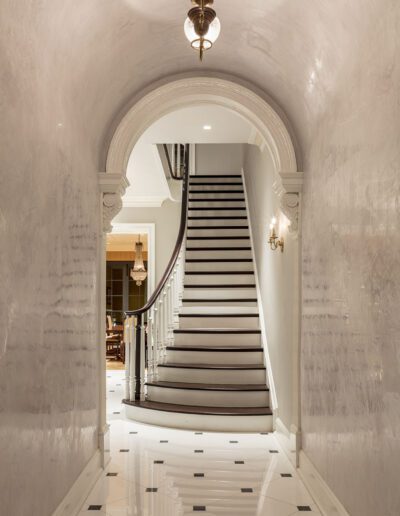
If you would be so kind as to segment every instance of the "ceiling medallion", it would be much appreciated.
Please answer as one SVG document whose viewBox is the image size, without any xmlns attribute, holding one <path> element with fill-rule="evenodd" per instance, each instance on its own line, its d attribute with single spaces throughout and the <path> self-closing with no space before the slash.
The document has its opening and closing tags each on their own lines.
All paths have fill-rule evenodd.
<svg viewBox="0 0 400 516">
<path fill-rule="evenodd" d="M 214 0 L 192 0 L 192 3 L 196 6 L 189 10 L 187 19 L 185 20 L 184 29 L 185 34 L 193 49 L 199 51 L 199 55 L 201 62 L 203 59 L 204 51 L 209 50 L 218 38 L 221 30 L 221 25 L 215 10 L 210 7 L 214 2 Z"/>
</svg>

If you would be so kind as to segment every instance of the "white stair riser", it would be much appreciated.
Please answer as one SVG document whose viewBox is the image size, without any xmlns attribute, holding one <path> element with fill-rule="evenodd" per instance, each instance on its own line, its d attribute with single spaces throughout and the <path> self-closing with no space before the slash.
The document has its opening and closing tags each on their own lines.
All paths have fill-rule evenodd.
<svg viewBox="0 0 400 516">
<path fill-rule="evenodd" d="M 179 328 L 184 329 L 197 328 L 201 327 L 208 328 L 250 328 L 259 329 L 259 317 L 236 317 L 179 317 Z M 213 311 L 216 312 L 215 308 Z"/>
<path fill-rule="evenodd" d="M 244 199 L 244 192 L 240 191 L 236 191 L 230 192 L 232 191 L 224 192 L 208 191 L 201 190 L 197 191 L 192 191 L 192 188 L 190 188 L 189 197 L 190 201 L 194 201 L 200 198 L 209 199 L 212 201 L 224 200 L 229 199 Z"/>
<path fill-rule="evenodd" d="M 213 270 L 214 271 L 219 271 L 228 272 L 230 271 L 235 272 L 239 269 L 242 271 L 247 271 L 251 272 L 254 271 L 253 262 L 249 261 L 250 262 L 187 262 L 185 268 L 186 272 L 196 272 Z"/>
<path fill-rule="evenodd" d="M 175 346 L 188 345 L 193 346 L 200 345 L 209 346 L 213 345 L 218 346 L 261 346 L 261 334 L 206 334 L 176 333 L 175 336 Z"/>
<path fill-rule="evenodd" d="M 206 229 L 188 229 L 187 236 L 190 237 L 212 237 L 233 236 L 237 237 L 240 236 L 244 236 L 249 237 L 249 231 L 247 227 L 242 228 L 228 229 L 215 229 L 211 227 Z"/>
<path fill-rule="evenodd" d="M 236 352 L 233 351 L 229 352 L 192 351 L 192 350 L 185 351 L 179 350 L 167 350 L 167 359 L 166 363 L 172 363 L 185 364 L 189 363 L 198 364 L 211 363 L 217 365 L 233 364 L 237 365 L 246 364 L 254 364 L 263 365 L 263 351 L 245 352 L 240 351 Z"/>
<path fill-rule="evenodd" d="M 200 174 L 190 177 L 190 183 L 191 185 L 200 183 L 204 184 L 216 182 L 241 183 L 242 185 L 242 176 L 234 174 L 234 177 L 228 177 L 233 174 L 223 173 L 217 174 L 207 174 L 208 177 L 205 175 Z"/>
<path fill-rule="evenodd" d="M 224 301 L 223 303 L 215 301 L 216 302 L 208 301 L 202 304 L 199 300 L 195 301 L 186 302 L 182 305 L 186 308 L 194 308 L 206 306 L 210 307 L 210 306 L 218 308 L 222 306 L 227 307 L 240 307 L 257 308 L 257 301 L 253 302 L 233 301 Z"/>
<path fill-rule="evenodd" d="M 246 247 L 251 247 L 250 239 L 245 239 L 203 239 L 205 240 L 199 239 L 200 240 L 195 239 L 191 239 L 186 242 L 187 247 L 206 248 L 211 248 L 215 247 L 219 248 Z"/>
<path fill-rule="evenodd" d="M 222 185 L 214 184 L 201 184 L 191 183 L 189 189 L 191 193 L 195 191 L 210 193 L 217 191 L 223 190 L 232 191 L 232 190 L 242 192 L 243 190 L 243 183 L 235 184 L 220 184 Z"/>
<path fill-rule="evenodd" d="M 197 251 L 186 250 L 186 259 L 221 259 L 240 258 L 251 259 L 252 257 L 251 250 L 236 250 L 238 249 L 230 250 L 211 250 L 206 249 Z"/>
<path fill-rule="evenodd" d="M 252 370 L 227 370 L 197 369 L 174 368 L 158 367 L 158 380 L 161 381 L 199 383 L 226 384 L 265 384 L 266 380 L 265 370 L 260 369 Z"/>
<path fill-rule="evenodd" d="M 199 208 L 203 208 L 207 207 L 211 210 L 217 207 L 221 207 L 229 209 L 230 208 L 241 208 L 245 209 L 245 201 L 235 200 L 229 201 L 221 203 L 220 200 L 213 201 L 211 200 L 206 202 L 191 200 L 189 203 L 189 208 L 195 209 L 201 207 Z"/>
<path fill-rule="evenodd" d="M 242 216 L 246 216 L 247 212 L 245 208 L 238 210 L 231 210 L 225 206 L 224 209 L 219 210 L 207 209 L 203 210 L 199 210 L 195 209 L 189 210 L 189 216 L 198 217 L 221 217 Z"/>
<path fill-rule="evenodd" d="M 243 314 L 258 315 L 259 313 L 257 308 L 247 308 L 233 307 L 221 306 L 221 309 L 218 310 L 212 309 L 206 305 L 204 305 L 197 308 L 193 307 L 182 307 L 179 313 L 182 314 L 194 315 L 214 313 L 218 314 L 223 316 L 227 314 Z"/>
<path fill-rule="evenodd" d="M 210 288 L 193 288 L 195 289 L 186 288 L 184 291 L 184 299 L 225 299 L 228 301 L 233 301 L 236 299 L 256 299 L 256 288 L 242 288 L 237 288 L 228 289 L 222 288 L 218 289 Z"/>
<path fill-rule="evenodd" d="M 229 226 L 233 225 L 238 226 L 248 226 L 248 222 L 247 217 L 244 219 L 192 219 L 188 221 L 188 226 L 209 226 L 211 230 L 215 226 Z"/>
<path fill-rule="evenodd" d="M 182 389 L 173 389 L 148 386 L 148 399 L 160 402 L 187 405 L 203 406 L 222 407 L 260 407 L 269 405 L 269 397 L 267 391 L 242 391 L 238 392 L 224 391 L 201 391 Z"/>
<path fill-rule="evenodd" d="M 272 431 L 273 427 L 273 417 L 268 415 L 262 416 L 222 416 L 190 414 L 184 414 L 173 412 L 165 412 L 157 410 L 151 410 L 143 408 L 126 405 L 125 410 L 128 418 L 136 421 L 159 426 L 184 429 L 209 431 L 232 432 L 264 432 Z M 193 506 L 190 509 L 192 515 Z"/>
<path fill-rule="evenodd" d="M 233 274 L 225 274 L 221 275 L 217 274 L 213 275 L 204 274 L 185 274 L 185 285 L 255 285 L 255 278 L 254 274 L 245 274 L 241 275 Z"/>
</svg>

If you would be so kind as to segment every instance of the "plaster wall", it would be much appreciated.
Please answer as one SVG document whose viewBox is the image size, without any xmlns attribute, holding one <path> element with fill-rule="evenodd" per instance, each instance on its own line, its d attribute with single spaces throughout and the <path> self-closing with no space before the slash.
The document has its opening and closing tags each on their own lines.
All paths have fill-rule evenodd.
<svg viewBox="0 0 400 516">
<path fill-rule="evenodd" d="M 240 174 L 243 161 L 243 144 L 198 144 L 196 147 L 196 174 Z"/>
<path fill-rule="evenodd" d="M 245 145 L 244 163 L 243 167 L 248 201 L 255 260 L 264 315 L 268 350 L 270 358 L 278 405 L 278 416 L 289 431 L 292 425 L 297 425 L 297 403 L 294 397 L 298 390 L 298 377 L 295 364 L 295 356 L 298 351 L 298 297 L 297 293 L 298 283 L 298 242 L 288 235 L 287 220 L 279 211 L 279 200 L 273 190 L 274 176 L 274 166 L 269 152 L 254 145 Z M 284 237 L 285 247 L 284 252 L 271 250 L 268 243 L 269 225 L 273 216 L 278 218 L 277 234 Z"/>
<path fill-rule="evenodd" d="M 98 448 L 99 394 L 99 350 L 97 338 L 97 264 L 100 217 L 98 186 L 90 139 L 82 123 L 79 100 L 75 98 L 70 84 L 50 70 L 59 60 L 50 42 L 49 32 L 39 30 L 37 17 L 32 14 L 30 22 L 39 32 L 31 38 L 23 29 L 28 17 L 21 4 L 12 3 L 13 16 L 6 2 L 1 4 L 0 57 L 1 136 L 0 142 L 0 397 L 0 514 L 14 516 L 48 516 L 52 514 Z M 48 62 L 41 59 L 45 50 L 48 54 Z M 63 56 L 67 68 L 69 58 Z"/>
<path fill-rule="evenodd" d="M 155 285 L 157 285 L 163 274 L 173 251 L 178 233 L 180 220 L 181 203 L 166 200 L 161 207 L 151 208 L 147 207 L 139 208 L 123 208 L 113 221 L 115 223 L 155 223 Z"/>
</svg>

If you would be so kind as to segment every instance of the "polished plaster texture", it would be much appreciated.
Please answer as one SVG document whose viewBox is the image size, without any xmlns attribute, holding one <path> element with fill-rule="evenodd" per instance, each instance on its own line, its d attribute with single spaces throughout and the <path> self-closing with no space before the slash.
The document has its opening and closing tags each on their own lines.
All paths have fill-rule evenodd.
<svg viewBox="0 0 400 516">
<path fill-rule="evenodd" d="M 94 291 L 96 195 L 95 173 L 104 171 L 108 144 L 118 122 L 144 87 L 180 73 L 236 76 L 238 81 L 247 81 L 273 98 L 287 116 L 298 143 L 299 168 L 305 172 L 303 221 L 302 441 L 305 451 L 351 516 L 397 516 L 400 512 L 400 492 L 397 486 L 400 451 L 400 379 L 398 346 L 399 264 L 399 11 L 399 0 L 269 0 L 214 2 L 223 26 L 220 38 L 201 64 L 183 36 L 182 25 L 189 2 L 156 0 L 147 3 L 140 0 L 66 2 L 61 0 L 21 1 L 4 0 L 0 4 L 1 143 L 0 160 L 0 275 L 1 281 L 0 330 L 1 484 L 0 505 L 14 516 L 48 516 L 70 487 L 95 448 L 97 405 L 96 366 L 94 347 Z"/>
<path fill-rule="evenodd" d="M 237 516 L 293 516 L 302 514 L 316 516 L 321 514 L 312 498 L 300 480 L 290 461 L 280 447 L 273 434 L 244 434 L 185 431 L 145 425 L 126 419 L 121 399 L 124 391 L 124 371 L 107 371 L 107 411 L 110 424 L 110 440 L 111 462 L 84 503 L 79 516 L 98 514 L 102 516 L 181 516 L 195 514 Z"/>
</svg>

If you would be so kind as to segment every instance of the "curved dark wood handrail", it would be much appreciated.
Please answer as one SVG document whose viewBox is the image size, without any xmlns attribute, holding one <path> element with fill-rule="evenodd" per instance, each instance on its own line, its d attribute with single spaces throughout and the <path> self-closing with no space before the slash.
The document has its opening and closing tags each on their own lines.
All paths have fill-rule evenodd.
<svg viewBox="0 0 400 516">
<path fill-rule="evenodd" d="M 168 279 L 174 268 L 182 246 L 185 234 L 187 221 L 188 202 L 189 182 L 189 144 L 185 144 L 185 159 L 182 192 L 182 202 L 179 231 L 173 252 L 166 269 L 157 287 L 147 302 L 142 308 L 132 311 L 127 311 L 124 313 L 128 316 L 140 316 L 150 310 L 158 298 L 168 280 Z"/>
<path fill-rule="evenodd" d="M 183 180 L 183 175 L 181 178 L 180 176 L 175 174 L 173 170 L 167 144 L 163 144 L 163 146 L 166 156 L 169 170 L 171 177 L 175 180 Z M 186 147 L 185 156 L 188 151 Z M 185 163 L 185 170 L 186 168 L 186 161 Z"/>
</svg>

